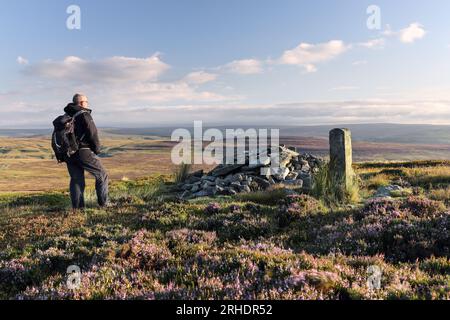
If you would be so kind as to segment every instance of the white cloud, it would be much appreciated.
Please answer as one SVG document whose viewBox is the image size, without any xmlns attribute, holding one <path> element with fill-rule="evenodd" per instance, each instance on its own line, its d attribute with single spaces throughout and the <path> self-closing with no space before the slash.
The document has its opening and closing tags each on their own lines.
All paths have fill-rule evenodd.
<svg viewBox="0 0 450 320">
<path fill-rule="evenodd" d="M 179 122 L 187 123 L 200 119 L 210 123 L 239 125 L 244 124 L 262 125 L 266 124 L 275 125 L 306 125 L 329 124 L 364 123 L 413 123 L 450 124 L 450 101 L 438 101 L 430 100 L 425 101 L 403 100 L 390 101 L 386 100 L 361 100 L 357 101 L 329 101 L 325 102 L 317 101 L 273 105 L 249 104 L 194 105 L 190 104 L 171 106 L 157 106 L 130 110 L 123 114 L 131 123 L 135 119 L 144 119 L 146 114 L 151 114 L 153 118 L 149 118 L 149 123 L 173 123 Z M 179 120 L 174 114 L 184 114 L 183 119 Z M 109 119 L 114 120 L 113 114 Z M 151 119 L 158 119 L 156 122 Z M 427 113 L 422 112 L 427 109 Z"/>
<path fill-rule="evenodd" d="M 350 46 L 346 45 L 342 40 L 333 40 L 332 41 L 317 44 L 301 43 L 294 49 L 285 51 L 279 60 L 280 64 L 303 66 L 307 72 L 311 72 L 316 71 L 316 64 L 318 63 L 327 61 L 337 57 L 349 49 Z"/>
<path fill-rule="evenodd" d="M 376 38 L 378 39 L 374 39 L 364 42 L 358 44 L 361 46 L 370 49 L 383 48 L 385 44 L 385 39 L 383 38 Z"/>
<path fill-rule="evenodd" d="M 74 56 L 70 56 L 61 61 L 46 60 L 35 65 L 28 65 L 24 71 L 25 74 L 50 79 L 66 80 L 77 83 L 84 83 L 142 81 L 154 81 L 170 67 L 161 60 L 157 54 L 147 58 L 122 57 L 117 56 L 95 61 L 90 61 Z"/>
<path fill-rule="evenodd" d="M 258 74 L 263 72 L 263 62 L 259 60 L 253 59 L 245 59 L 241 60 L 236 60 L 229 63 L 223 67 L 226 71 L 237 74 L 241 74 L 245 75 L 250 74 Z"/>
<path fill-rule="evenodd" d="M 249 74 L 255 74 L 262 73 L 265 66 L 286 65 L 291 65 L 303 67 L 306 73 L 312 73 L 317 72 L 317 64 L 331 60 L 343 54 L 354 46 L 359 46 L 370 49 L 383 48 L 385 43 L 385 38 L 379 38 L 353 44 L 347 44 L 340 40 L 333 40 L 323 43 L 312 44 L 308 43 L 301 43 L 293 49 L 284 51 L 280 58 L 275 60 L 267 59 L 265 60 L 251 59 L 236 60 L 223 66 L 218 67 L 214 70 L 224 70 L 227 72 L 244 75 Z M 366 64 L 367 61 L 354 62 L 354 65 Z"/>
<path fill-rule="evenodd" d="M 415 42 L 415 41 L 423 38 L 426 34 L 426 32 L 422 25 L 418 23 L 413 23 L 408 26 L 408 27 L 401 30 L 400 30 L 399 34 L 399 38 L 401 42 L 406 43 L 411 43 Z"/>
<path fill-rule="evenodd" d="M 111 57 L 98 60 L 90 60 L 72 56 L 67 57 L 61 61 L 47 60 L 25 66 L 22 72 L 26 76 L 20 79 L 21 84 L 20 89 L 6 92 L 0 92 L 0 112 L 4 114 L 10 112 L 17 118 L 21 118 L 22 114 L 29 114 L 43 111 L 51 106 L 50 111 L 45 113 L 56 116 L 62 112 L 62 108 L 68 103 L 75 92 L 83 92 L 88 95 L 92 106 L 96 112 L 118 116 L 118 112 L 140 107 L 148 107 L 158 104 L 176 105 L 185 103 L 202 104 L 214 104 L 241 100 L 243 96 L 233 95 L 223 95 L 219 93 L 199 89 L 199 85 L 216 79 L 217 75 L 203 71 L 193 72 L 179 79 L 168 81 L 163 81 L 159 79 L 169 67 L 156 54 L 148 58 L 120 57 Z M 172 115 L 175 119 L 181 115 Z"/>
<path fill-rule="evenodd" d="M 18 64 L 22 65 L 26 65 L 30 62 L 29 61 L 21 56 L 18 56 L 16 61 L 17 61 Z"/>
<path fill-rule="evenodd" d="M 157 82 L 136 83 L 123 87 L 117 87 L 110 91 L 104 96 L 100 94 L 97 99 L 102 102 L 107 101 L 109 106 L 116 106 L 120 108 L 131 106 L 140 106 L 164 103 L 169 103 L 194 102 L 198 103 L 224 101 L 232 99 L 215 93 L 207 91 L 199 91 L 192 87 L 191 87 L 189 83 L 182 81 L 177 81 L 175 82 L 163 82 L 155 83 Z"/>
<path fill-rule="evenodd" d="M 201 84 L 209 82 L 214 80 L 217 78 L 217 74 L 214 74 L 202 71 L 198 71 L 196 72 L 192 72 L 187 75 L 184 79 L 187 83 L 196 84 Z"/>
<path fill-rule="evenodd" d="M 422 24 L 415 22 L 416 23 L 411 23 L 409 26 L 398 31 L 393 31 L 390 25 L 386 25 L 386 29 L 384 30 L 382 34 L 388 37 L 392 37 L 393 36 L 398 37 L 399 40 L 403 43 L 413 43 L 418 40 L 424 38 L 427 32 Z"/>
</svg>

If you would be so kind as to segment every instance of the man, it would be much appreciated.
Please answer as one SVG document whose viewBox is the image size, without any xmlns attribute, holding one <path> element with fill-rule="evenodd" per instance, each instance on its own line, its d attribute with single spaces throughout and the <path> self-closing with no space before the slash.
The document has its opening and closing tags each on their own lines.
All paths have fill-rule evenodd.
<svg viewBox="0 0 450 320">
<path fill-rule="evenodd" d="M 75 94 L 73 98 L 73 102 L 68 104 L 63 110 L 70 116 L 74 116 L 78 112 L 83 110 L 84 112 L 78 115 L 75 119 L 74 131 L 79 143 L 79 150 L 66 161 L 68 170 L 70 175 L 70 193 L 73 210 L 82 209 L 85 207 L 84 198 L 85 180 L 84 173 L 85 169 L 95 177 L 95 185 L 98 203 L 102 207 L 109 206 L 108 201 L 108 175 L 97 155 L 100 153 L 100 143 L 96 126 L 91 115 L 92 110 L 88 108 L 88 100 L 86 96 L 82 94 Z"/>
</svg>

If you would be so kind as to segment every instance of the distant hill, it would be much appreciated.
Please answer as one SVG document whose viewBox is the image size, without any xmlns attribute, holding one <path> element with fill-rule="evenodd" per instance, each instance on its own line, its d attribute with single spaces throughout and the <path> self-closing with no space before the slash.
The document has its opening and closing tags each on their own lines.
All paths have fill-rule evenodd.
<svg viewBox="0 0 450 320">
<path fill-rule="evenodd" d="M 352 131 L 353 140 L 359 141 L 395 143 L 420 144 L 450 144 L 450 125 L 433 125 L 387 124 L 347 124 L 345 125 L 296 126 L 273 126 L 273 128 L 280 128 L 280 135 L 286 137 L 310 137 L 327 138 L 330 130 L 337 127 L 348 128 Z M 173 130 L 180 127 L 193 131 L 191 123 L 186 125 L 182 125 L 167 127 L 129 128 L 101 128 L 102 134 L 111 135 L 161 136 L 166 137 L 170 136 Z M 51 133 L 51 129 L 0 129 L 0 136 L 4 136 L 21 137 L 47 135 Z M 270 128 L 270 126 L 222 126 L 214 127 L 224 131 L 227 128 Z M 209 126 L 204 126 L 205 131 Z"/>
<path fill-rule="evenodd" d="M 35 136 L 48 135 L 52 134 L 50 129 L 1 129 L 0 127 L 0 136 L 5 137 L 28 137 Z"/>
<path fill-rule="evenodd" d="M 348 125 L 341 125 L 337 127 L 347 128 L 351 130 L 353 139 L 357 141 L 384 142 L 420 144 L 450 144 L 450 126 L 440 125 L 415 125 L 393 124 L 352 124 Z M 281 129 L 282 135 L 291 136 L 304 136 L 327 137 L 330 130 L 337 126 L 327 125 L 325 126 L 314 126 L 292 127 Z"/>
<path fill-rule="evenodd" d="M 356 141 L 383 142 L 417 144 L 450 144 L 450 126 L 440 125 L 416 125 L 394 124 L 349 124 L 345 125 L 331 125 L 309 126 L 295 126 L 273 127 L 280 128 L 280 135 L 294 137 L 318 137 L 327 138 L 330 130 L 337 127 L 348 128 L 352 131 L 352 137 Z M 175 127 L 156 127 L 152 128 L 124 128 L 104 129 L 104 131 L 111 133 L 129 135 L 170 136 Z M 225 128 L 241 128 L 246 129 L 252 126 L 217 126 L 218 129 L 225 130 Z M 192 132 L 192 124 L 178 127 L 184 127 Z M 266 125 L 259 128 L 268 128 Z"/>
</svg>

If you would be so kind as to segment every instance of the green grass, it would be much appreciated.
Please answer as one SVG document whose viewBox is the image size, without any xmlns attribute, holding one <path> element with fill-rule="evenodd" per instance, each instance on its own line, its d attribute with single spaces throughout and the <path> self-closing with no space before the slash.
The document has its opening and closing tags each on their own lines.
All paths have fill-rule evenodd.
<svg viewBox="0 0 450 320">
<path fill-rule="evenodd" d="M 388 186 L 390 183 L 391 182 L 389 177 L 387 174 L 381 173 L 382 174 L 377 174 L 369 178 L 366 183 L 369 189 L 378 189 L 379 187 Z"/>
<path fill-rule="evenodd" d="M 450 203 L 450 187 L 446 187 L 448 188 L 440 189 L 435 189 L 430 191 L 430 196 L 429 194 L 430 199 L 436 200 L 443 201 L 447 203 Z"/>
<path fill-rule="evenodd" d="M 192 165 L 183 163 L 182 164 L 178 166 L 174 174 L 174 180 L 176 183 L 180 183 L 185 181 L 187 178 L 191 170 Z"/>
<path fill-rule="evenodd" d="M 289 189 L 284 187 L 274 185 L 276 186 L 272 186 L 266 190 L 262 191 L 258 191 L 247 193 L 243 193 L 236 195 L 236 199 L 242 202 L 250 202 L 265 205 L 276 205 L 279 201 L 283 199 L 290 194 Z"/>
<path fill-rule="evenodd" d="M 326 163 L 319 167 L 319 171 L 314 175 L 312 194 L 316 197 L 321 200 L 329 206 L 334 207 L 346 204 L 355 204 L 360 200 L 359 189 L 359 181 L 358 177 L 355 173 L 347 184 L 345 183 L 342 177 L 338 174 L 333 172 L 330 168 L 330 163 Z"/>
</svg>

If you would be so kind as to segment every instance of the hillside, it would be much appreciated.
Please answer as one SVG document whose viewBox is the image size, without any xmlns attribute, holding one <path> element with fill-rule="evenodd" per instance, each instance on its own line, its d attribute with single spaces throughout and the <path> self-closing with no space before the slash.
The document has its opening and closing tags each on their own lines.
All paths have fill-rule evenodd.
<svg viewBox="0 0 450 320">
<path fill-rule="evenodd" d="M 126 181 L 115 181 L 111 189 L 113 207 L 103 210 L 94 206 L 94 193 L 91 188 L 88 193 L 88 210 L 70 215 L 67 191 L 56 191 L 32 194 L 2 194 L 0 201 L 0 298 L 15 299 L 315 299 L 450 299 L 450 187 L 450 163 L 425 161 L 398 163 L 370 163 L 354 165 L 360 179 L 362 201 L 357 205 L 331 209 L 308 194 L 297 194 L 299 190 L 276 187 L 269 191 L 184 201 L 177 200 L 171 175 L 158 176 Z M 368 200 L 376 190 L 391 183 L 404 184 L 404 192 L 391 195 L 393 199 Z M 71 264 L 81 267 L 81 283 L 78 289 L 68 290 L 66 270 Z M 380 290 L 369 290 L 367 283 L 369 266 L 379 267 L 382 273 Z"/>
<path fill-rule="evenodd" d="M 24 192 L 49 191 L 67 187 L 68 176 L 65 164 L 57 164 L 53 158 L 49 137 L 39 135 L 30 137 L 0 137 L 0 193 L 5 191 Z M 161 173 L 168 174 L 175 169 L 170 160 L 170 152 L 175 143 L 164 137 L 149 135 L 127 135 L 101 132 L 101 139 L 103 146 L 101 156 L 112 178 L 116 180 L 124 178 L 135 179 L 147 176 L 154 173 Z M 361 141 L 355 140 L 353 144 L 353 158 L 355 162 L 392 160 L 401 161 L 436 159 L 444 160 L 450 158 L 450 145 L 440 144 L 384 143 Z M 284 144 L 297 147 L 302 153 L 310 153 L 321 156 L 327 156 L 329 151 L 328 139 L 291 136 L 284 136 L 279 140 Z M 207 169 L 208 165 L 202 167 Z"/>
</svg>

